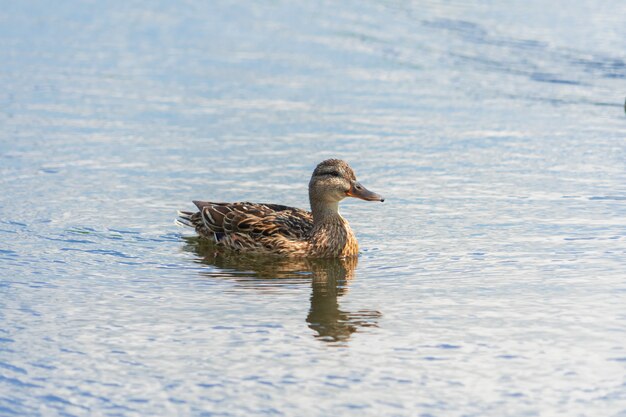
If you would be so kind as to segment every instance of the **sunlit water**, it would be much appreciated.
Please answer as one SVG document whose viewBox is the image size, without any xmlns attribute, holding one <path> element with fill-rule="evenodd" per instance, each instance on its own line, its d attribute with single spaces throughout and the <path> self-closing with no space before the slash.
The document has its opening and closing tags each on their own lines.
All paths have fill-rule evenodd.
<svg viewBox="0 0 626 417">
<path fill-rule="evenodd" d="M 0 24 L 0 415 L 149 416 L 153 415 L 280 416 L 626 416 L 626 119 L 622 105 L 626 94 L 626 2 L 559 2 L 268 2 L 264 5 L 211 2 L 2 2 Z M 346 200 L 341 209 L 359 238 L 362 254 L 354 261 L 281 262 L 217 252 L 172 223 L 177 209 L 192 209 L 191 199 L 271 202 L 308 207 L 306 184 L 316 163 L 328 157 L 348 159 L 364 185 L 386 197 L 385 204 Z"/>
</svg>

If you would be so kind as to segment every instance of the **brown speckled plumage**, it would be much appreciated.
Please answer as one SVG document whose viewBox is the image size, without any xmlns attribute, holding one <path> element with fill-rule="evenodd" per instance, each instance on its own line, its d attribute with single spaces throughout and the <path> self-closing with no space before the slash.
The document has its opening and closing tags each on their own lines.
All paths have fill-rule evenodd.
<svg viewBox="0 0 626 417">
<path fill-rule="evenodd" d="M 347 163 L 341 160 L 331 159 L 319 164 L 314 171 L 309 184 L 309 195 L 312 211 L 308 212 L 300 209 L 274 204 L 265 204 L 244 202 L 230 203 L 222 203 L 194 201 L 199 212 L 179 212 L 181 223 L 195 228 L 199 235 L 213 241 L 219 245 L 241 252 L 274 254 L 282 256 L 322 258 L 349 257 L 358 255 L 358 242 L 348 223 L 338 212 L 338 202 L 349 196 L 371 201 L 384 201 L 380 196 L 367 190 L 357 182 L 354 173 Z"/>
</svg>

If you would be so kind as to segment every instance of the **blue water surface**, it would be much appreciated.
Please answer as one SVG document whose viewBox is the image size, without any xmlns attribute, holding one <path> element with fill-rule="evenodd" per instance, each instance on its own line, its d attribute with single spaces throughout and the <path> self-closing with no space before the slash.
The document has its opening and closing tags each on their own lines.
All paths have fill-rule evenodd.
<svg viewBox="0 0 626 417">
<path fill-rule="evenodd" d="M 4 1 L 0 11 L 0 415 L 5 416 L 517 416 L 626 416 L 626 39 L 626 4 L 622 1 L 349 1 L 341 2 L 172 2 Z M 329 156 L 349 160 L 363 185 L 387 197 L 384 204 L 347 200 L 341 208 L 360 240 L 361 256 L 353 261 L 296 261 L 243 257 L 218 251 L 172 223 L 178 209 L 192 209 L 191 199 L 272 202 L 308 208 L 307 185 L 314 165 Z"/>
</svg>

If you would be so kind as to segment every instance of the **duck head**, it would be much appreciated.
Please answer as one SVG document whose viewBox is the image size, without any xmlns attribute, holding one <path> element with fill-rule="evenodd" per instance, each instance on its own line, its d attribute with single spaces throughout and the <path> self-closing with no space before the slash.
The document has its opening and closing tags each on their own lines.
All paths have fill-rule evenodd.
<svg viewBox="0 0 626 417">
<path fill-rule="evenodd" d="M 309 196 L 312 208 L 319 203 L 331 206 L 337 206 L 339 201 L 347 197 L 353 197 L 368 201 L 384 201 L 383 197 L 367 189 L 357 181 L 356 177 L 352 169 L 345 161 L 337 159 L 328 159 L 318 164 L 313 173 L 309 185 Z"/>
</svg>

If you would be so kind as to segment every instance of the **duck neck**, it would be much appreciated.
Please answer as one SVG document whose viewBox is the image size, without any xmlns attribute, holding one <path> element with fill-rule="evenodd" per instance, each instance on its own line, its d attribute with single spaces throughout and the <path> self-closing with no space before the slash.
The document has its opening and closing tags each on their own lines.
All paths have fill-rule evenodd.
<svg viewBox="0 0 626 417">
<path fill-rule="evenodd" d="M 313 227 L 310 232 L 309 240 L 311 245 L 313 255 L 320 257 L 346 257 L 358 255 L 358 244 L 354 235 L 346 220 L 338 213 L 338 202 L 316 201 L 311 199 L 311 206 L 313 218 Z"/>
<path fill-rule="evenodd" d="M 324 224 L 342 222 L 342 218 L 338 211 L 339 201 L 323 201 L 311 199 L 310 203 L 313 217 L 313 222 L 315 227 L 318 227 Z"/>
</svg>

